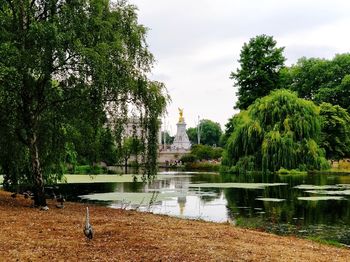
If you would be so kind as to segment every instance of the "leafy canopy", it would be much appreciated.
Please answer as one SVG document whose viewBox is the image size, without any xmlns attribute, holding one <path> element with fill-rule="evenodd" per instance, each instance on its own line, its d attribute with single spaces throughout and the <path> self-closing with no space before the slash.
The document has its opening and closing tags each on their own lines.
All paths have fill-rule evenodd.
<svg viewBox="0 0 350 262">
<path fill-rule="evenodd" d="M 68 150 L 70 162 L 75 160 L 75 152 L 78 148 L 86 150 L 88 160 L 99 159 L 93 152 L 98 152 L 99 137 L 104 136 L 100 129 L 110 123 L 117 146 L 121 146 L 121 137 L 129 112 L 136 112 L 145 130 L 143 140 L 148 142 L 144 150 L 147 175 L 155 174 L 156 164 L 158 119 L 165 109 L 167 96 L 161 83 L 149 81 L 146 76 L 152 67 L 153 59 L 145 40 L 146 28 L 137 22 L 136 7 L 124 1 L 111 2 L 107 0 L 79 0 L 73 1 L 51 0 L 5 0 L 0 0 L 0 108 L 1 112 L 0 141 L 1 151 L 0 164 L 7 180 L 27 179 L 33 185 L 36 205 L 46 205 L 44 195 L 44 184 L 53 179 L 59 178 L 62 173 L 62 164 L 66 161 Z M 89 146 L 83 142 L 87 134 Z M 105 143 L 110 145 L 106 136 Z M 115 120 L 110 122 L 110 116 Z"/>
<path fill-rule="evenodd" d="M 229 166 L 234 167 L 234 171 L 251 170 L 276 171 L 281 168 L 294 169 L 321 169 L 327 167 L 328 164 L 324 157 L 324 152 L 319 147 L 317 143 L 319 142 L 321 133 L 321 123 L 318 107 L 311 102 L 298 98 L 294 93 L 282 89 L 274 91 L 268 96 L 258 99 L 245 111 L 241 111 L 235 118 L 234 122 L 236 125 L 233 132 L 228 140 L 224 156 L 223 164 Z"/>
<path fill-rule="evenodd" d="M 312 100 L 319 104 L 325 102 L 340 106 L 350 112 L 350 101 L 348 98 L 350 95 L 350 54 L 347 53 L 343 54 L 338 54 L 331 60 L 316 58 L 300 58 L 296 64 L 288 68 L 283 69 L 281 73 L 281 80 L 284 86 L 298 93 L 299 97 Z"/>
<path fill-rule="evenodd" d="M 222 134 L 222 130 L 221 129 L 220 124 L 207 119 L 202 119 L 199 124 L 199 129 L 198 126 L 195 128 L 188 128 L 187 130 L 187 134 L 192 145 L 197 144 L 198 144 L 198 128 L 200 132 L 200 143 L 205 145 L 214 146 L 218 146 L 220 142 L 220 138 Z"/>
<path fill-rule="evenodd" d="M 350 117 L 349 113 L 338 105 L 334 106 L 328 103 L 322 103 L 320 106 L 320 114 L 322 122 L 322 134 L 321 147 L 326 150 L 326 155 L 328 159 L 338 160 L 350 156 Z"/>
<path fill-rule="evenodd" d="M 272 36 L 261 35 L 251 38 L 249 42 L 244 44 L 241 50 L 239 62 L 241 67 L 231 74 L 231 79 L 233 79 L 238 89 L 237 96 L 239 97 L 235 108 L 246 109 L 258 98 L 268 95 L 270 92 L 278 87 L 279 79 L 279 73 L 284 64 L 285 60 L 283 53 L 284 47 L 280 48 L 276 47 L 276 42 Z"/>
</svg>

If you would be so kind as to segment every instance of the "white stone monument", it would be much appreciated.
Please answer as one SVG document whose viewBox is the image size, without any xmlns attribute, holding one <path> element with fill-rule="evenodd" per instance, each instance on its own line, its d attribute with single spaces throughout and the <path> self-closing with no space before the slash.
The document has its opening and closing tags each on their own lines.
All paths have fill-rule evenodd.
<svg viewBox="0 0 350 262">
<path fill-rule="evenodd" d="M 173 143 L 171 146 L 171 150 L 174 151 L 189 151 L 191 147 L 191 144 L 187 135 L 186 130 L 186 124 L 184 120 L 183 113 L 183 109 L 180 109 L 179 107 L 179 121 L 177 124 L 177 132 Z"/>
</svg>

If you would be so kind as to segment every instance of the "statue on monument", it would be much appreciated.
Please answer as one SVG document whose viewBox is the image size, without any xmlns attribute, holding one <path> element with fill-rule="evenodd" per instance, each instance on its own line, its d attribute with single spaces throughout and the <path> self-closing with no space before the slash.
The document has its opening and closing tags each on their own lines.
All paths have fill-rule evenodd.
<svg viewBox="0 0 350 262">
<path fill-rule="evenodd" d="M 180 123 L 184 122 L 183 111 L 185 109 L 178 108 L 179 112 L 179 123 Z"/>
<path fill-rule="evenodd" d="M 171 149 L 177 151 L 189 151 L 191 147 L 191 144 L 189 140 L 188 136 L 186 132 L 186 124 L 184 120 L 183 111 L 185 109 L 178 108 L 179 112 L 179 121 L 177 124 L 177 132 L 172 145 L 171 144 Z"/>
</svg>

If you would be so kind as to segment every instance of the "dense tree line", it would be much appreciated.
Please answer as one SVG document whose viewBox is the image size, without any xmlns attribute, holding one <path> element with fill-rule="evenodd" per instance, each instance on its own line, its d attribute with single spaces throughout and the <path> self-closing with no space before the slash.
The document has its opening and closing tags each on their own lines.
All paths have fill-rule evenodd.
<svg viewBox="0 0 350 262">
<path fill-rule="evenodd" d="M 23 181 L 33 185 L 35 205 L 46 206 L 44 187 L 46 183 L 62 176 L 62 163 L 83 160 L 93 162 L 106 157 L 102 148 L 113 151 L 113 147 L 122 148 L 123 127 L 127 121 L 128 111 L 137 112 L 145 131 L 143 140 L 148 142 L 144 148 L 144 157 L 149 176 L 155 173 L 156 166 L 158 118 L 163 113 L 167 99 L 162 83 L 148 81 L 146 75 L 150 70 L 154 59 L 145 41 L 146 29 L 137 22 L 136 8 L 125 1 L 111 2 L 107 0 L 82 0 L 72 1 L 50 0 L 43 1 L 37 0 L 0 0 L 0 115 L 1 119 L 0 132 L 0 165 L 5 177 L 5 184 Z M 114 122 L 108 122 L 110 116 L 114 117 Z M 107 123 L 111 125 L 110 129 L 106 129 Z"/>
<path fill-rule="evenodd" d="M 275 171 L 281 168 L 318 169 L 328 166 L 323 157 L 337 160 L 346 157 L 350 157 L 350 120 L 349 116 L 350 102 L 348 98 L 350 94 L 350 54 L 339 54 L 330 60 L 315 58 L 302 58 L 294 65 L 287 68 L 284 64 L 283 48 L 276 47 L 276 42 L 272 36 L 261 35 L 251 39 L 243 45 L 240 56 L 240 68 L 230 74 L 238 90 L 238 99 L 236 107 L 242 111 L 230 119 L 222 137 L 222 143 L 226 145 L 226 149 L 224 153 L 224 164 L 241 170 L 254 170 Z M 287 88 L 295 93 L 287 92 Z"/>
<path fill-rule="evenodd" d="M 284 87 L 297 92 L 300 97 L 311 100 L 318 104 L 325 102 L 340 106 L 350 112 L 350 102 L 348 98 L 350 94 L 350 54 L 337 54 L 333 59 L 307 58 L 304 57 L 298 60 L 297 64 L 284 68 L 281 72 L 281 83 Z"/>
</svg>

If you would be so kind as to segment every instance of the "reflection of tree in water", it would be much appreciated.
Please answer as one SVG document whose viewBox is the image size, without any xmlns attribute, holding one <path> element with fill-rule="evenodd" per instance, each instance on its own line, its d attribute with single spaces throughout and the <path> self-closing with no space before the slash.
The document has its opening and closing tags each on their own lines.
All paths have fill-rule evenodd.
<svg viewBox="0 0 350 262">
<path fill-rule="evenodd" d="M 250 217 L 254 216 L 255 210 L 255 208 L 262 208 L 262 207 L 261 203 L 256 203 L 255 199 L 261 196 L 261 189 L 255 190 L 257 189 L 252 189 L 228 188 L 223 190 L 227 201 L 227 206 L 230 211 L 231 215 L 246 217 Z"/>
<path fill-rule="evenodd" d="M 199 193 L 199 198 L 200 196 L 201 201 L 205 203 L 210 202 L 216 199 L 221 195 L 222 191 L 222 189 L 216 188 L 201 188 L 196 192 Z"/>
<path fill-rule="evenodd" d="M 57 195 L 62 194 L 67 200 L 72 201 L 76 201 L 81 199 L 77 196 L 95 193 L 99 193 L 112 192 L 117 191 L 119 187 L 120 189 L 121 184 L 117 183 L 76 183 L 72 184 L 61 184 L 57 185 L 57 192 L 54 193 Z"/>
<path fill-rule="evenodd" d="M 128 183 L 123 183 L 124 185 L 124 192 L 142 192 L 142 190 L 144 186 L 144 184 L 140 182 L 126 182 Z"/>
<path fill-rule="evenodd" d="M 304 191 L 308 190 L 299 189 L 294 187 L 301 184 L 316 185 L 332 185 L 341 183 L 341 177 L 315 174 L 311 175 L 282 175 L 277 178 L 277 181 L 271 181 L 271 177 L 264 177 L 272 182 L 283 182 L 289 184 L 285 186 L 278 186 L 266 187 L 264 190 L 260 189 L 225 189 L 224 193 L 227 200 L 228 213 L 231 219 L 237 219 L 239 225 L 248 226 L 259 227 L 272 232 L 283 234 L 302 234 L 316 235 L 323 234 L 321 228 L 328 227 L 332 229 L 327 231 L 329 234 L 324 238 L 331 239 L 345 243 L 350 243 L 350 238 L 345 236 L 350 233 L 350 202 L 349 198 L 342 200 L 312 201 L 306 201 L 298 200 L 298 197 L 307 196 L 318 196 Z M 244 182 L 248 180 L 261 183 L 263 178 L 258 179 L 254 175 L 247 178 L 237 177 L 231 178 L 231 181 L 238 182 Z M 265 198 L 286 199 L 280 202 L 255 200 L 260 197 Z"/>
<path fill-rule="evenodd" d="M 211 173 L 198 173 L 198 174 L 191 176 L 191 183 L 197 183 L 201 182 L 210 183 L 219 183 L 223 182 L 223 176 L 218 174 L 216 175 L 215 175 Z"/>
</svg>

